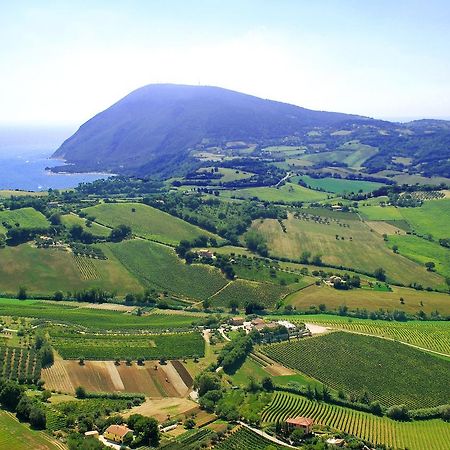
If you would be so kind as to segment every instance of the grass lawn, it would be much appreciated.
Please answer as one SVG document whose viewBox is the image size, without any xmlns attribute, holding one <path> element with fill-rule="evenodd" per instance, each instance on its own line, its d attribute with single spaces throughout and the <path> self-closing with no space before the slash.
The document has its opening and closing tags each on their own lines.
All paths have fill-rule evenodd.
<svg viewBox="0 0 450 450">
<path fill-rule="evenodd" d="M 312 202 L 327 199 L 327 193 L 318 192 L 292 183 L 287 183 L 279 188 L 271 187 L 262 187 L 241 189 L 225 191 L 221 192 L 221 196 L 233 196 L 237 198 L 249 199 L 255 197 L 263 201 L 280 202 L 284 202 L 288 203 L 293 202 Z"/>
<path fill-rule="evenodd" d="M 262 350 L 269 356 L 282 364 L 302 372 L 337 390 L 341 389 L 348 394 L 360 397 L 364 392 L 368 392 L 370 398 L 379 401 L 385 406 L 404 404 L 413 409 L 436 406 L 445 403 L 450 396 L 450 360 L 445 360 L 428 353 L 400 343 L 378 338 L 343 332 L 335 332 L 319 336 L 286 343 L 268 345 Z"/>
<path fill-rule="evenodd" d="M 253 377 L 256 381 L 260 381 L 264 378 L 270 376 L 264 369 L 264 368 L 253 360 L 248 357 L 247 358 L 242 365 L 236 372 L 236 373 L 230 376 L 233 385 L 247 386 L 251 377 Z"/>
<path fill-rule="evenodd" d="M 393 292 L 363 289 L 354 289 L 346 291 L 338 290 L 325 285 L 318 286 L 314 285 L 292 294 L 286 298 L 285 303 L 294 306 L 298 309 L 306 310 L 312 305 L 316 305 L 325 304 L 328 310 L 337 310 L 340 305 L 346 305 L 350 310 L 363 309 L 370 311 L 375 311 L 381 308 L 391 311 L 398 310 L 402 310 L 408 313 L 414 314 L 421 310 L 429 314 L 437 309 L 441 314 L 446 315 L 450 314 L 450 295 L 442 293 L 423 291 L 418 291 L 413 289 L 391 286 Z M 400 298 L 404 298 L 404 304 L 400 304 Z M 306 320 L 303 315 L 301 320 Z"/>
<path fill-rule="evenodd" d="M 303 251 L 309 251 L 313 255 L 321 255 L 322 261 L 327 264 L 338 265 L 371 273 L 378 267 L 384 268 L 390 280 L 401 282 L 407 285 L 414 282 L 420 283 L 425 287 L 437 287 L 442 285 L 443 279 L 439 275 L 430 273 L 422 266 L 400 255 L 394 254 L 385 244 L 382 237 L 373 231 L 363 222 L 338 220 L 318 221 L 311 217 L 295 219 L 291 213 L 285 221 L 286 233 L 282 230 L 277 220 L 272 219 L 258 220 L 253 223 L 253 228 L 257 229 L 266 239 L 270 254 L 274 256 L 299 259 Z"/>
<path fill-rule="evenodd" d="M 293 178 L 293 182 L 297 182 L 301 178 L 311 189 L 318 189 L 333 193 L 341 194 L 353 192 L 370 192 L 384 185 L 380 183 L 357 180 L 351 180 L 327 177 L 317 179 L 306 175 Z"/>
<path fill-rule="evenodd" d="M 56 450 L 60 448 L 54 443 L 53 439 L 42 432 L 30 429 L 27 425 L 19 422 L 15 417 L 8 413 L 0 410 L 0 427 L 1 431 L 0 436 L 0 448 L 4 449 L 23 450 L 37 449 L 42 450 Z"/>
<path fill-rule="evenodd" d="M 94 217 L 98 223 L 113 227 L 123 224 L 130 226 L 134 234 L 153 240 L 173 245 L 178 244 L 182 239 L 191 240 L 201 235 L 216 237 L 219 242 L 221 238 L 171 215 L 149 206 L 139 203 L 102 203 L 98 205 L 84 209 L 87 214 Z"/>
<path fill-rule="evenodd" d="M 82 262 L 89 265 L 93 276 L 89 280 L 82 274 L 74 256 L 68 252 L 56 249 L 41 249 L 35 248 L 28 244 L 23 244 L 18 246 L 0 249 L 0 292 L 15 293 L 21 285 L 26 288 L 30 294 L 45 294 L 50 295 L 59 290 L 63 292 L 79 290 L 92 287 L 98 287 L 121 294 L 141 291 L 142 287 L 135 277 L 129 273 L 115 258 L 112 254 L 107 254 L 108 260 L 98 260 L 87 258 L 83 258 Z"/>
</svg>

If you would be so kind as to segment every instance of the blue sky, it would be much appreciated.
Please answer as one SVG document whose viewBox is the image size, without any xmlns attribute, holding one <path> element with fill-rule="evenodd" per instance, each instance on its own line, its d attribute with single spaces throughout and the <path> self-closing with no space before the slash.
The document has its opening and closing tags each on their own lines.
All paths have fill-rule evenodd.
<svg viewBox="0 0 450 450">
<path fill-rule="evenodd" d="M 399 119 L 427 117 L 450 118 L 450 1 L 363 0 L 247 0 L 233 1 L 204 0 L 90 1 L 0 0 L 0 123 L 81 123 L 139 86 L 157 82 L 215 85 L 315 109 L 357 113 L 374 117 Z"/>
</svg>

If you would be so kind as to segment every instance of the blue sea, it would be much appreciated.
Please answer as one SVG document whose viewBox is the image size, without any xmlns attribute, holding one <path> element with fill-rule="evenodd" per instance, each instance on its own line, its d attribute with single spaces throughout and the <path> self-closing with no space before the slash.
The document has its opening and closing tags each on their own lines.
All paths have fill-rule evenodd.
<svg viewBox="0 0 450 450">
<path fill-rule="evenodd" d="M 29 128 L 23 127 L 0 127 L 0 189 L 14 189 L 33 191 L 44 191 L 50 188 L 55 189 L 73 188 L 82 182 L 89 182 L 110 176 L 106 174 L 56 174 L 45 170 L 46 167 L 62 166 L 63 162 L 59 160 L 49 159 L 53 153 L 65 139 L 75 131 L 69 127 L 46 128 L 34 127 Z"/>
</svg>

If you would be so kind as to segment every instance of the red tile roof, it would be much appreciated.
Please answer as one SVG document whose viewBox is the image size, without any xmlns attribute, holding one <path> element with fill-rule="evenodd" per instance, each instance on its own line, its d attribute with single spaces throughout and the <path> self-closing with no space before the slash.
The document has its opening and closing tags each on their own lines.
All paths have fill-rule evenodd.
<svg viewBox="0 0 450 450">
<path fill-rule="evenodd" d="M 121 425 L 111 425 L 104 431 L 121 437 L 123 437 L 128 433 L 132 431 L 128 427 Z"/>
<path fill-rule="evenodd" d="M 295 418 L 290 418 L 286 420 L 286 423 L 294 425 L 298 425 L 307 427 L 311 426 L 314 422 L 312 419 L 303 417 L 297 417 Z"/>
</svg>

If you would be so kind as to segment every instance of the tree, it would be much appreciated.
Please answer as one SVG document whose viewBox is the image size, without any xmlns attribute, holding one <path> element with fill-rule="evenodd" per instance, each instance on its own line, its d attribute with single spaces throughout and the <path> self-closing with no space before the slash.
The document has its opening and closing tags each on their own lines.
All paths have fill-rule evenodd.
<svg viewBox="0 0 450 450">
<path fill-rule="evenodd" d="M 311 253 L 308 251 L 303 251 L 300 257 L 300 263 L 304 264 L 308 264 Z"/>
<path fill-rule="evenodd" d="M 211 300 L 209 299 L 205 299 L 204 301 L 203 299 L 202 305 L 204 310 L 208 310 L 211 306 Z"/>
<path fill-rule="evenodd" d="M 322 258 L 321 260 L 321 255 L 317 254 L 318 255 L 314 255 L 311 262 L 314 265 L 319 266 L 323 265 Z"/>
<path fill-rule="evenodd" d="M 46 416 L 45 412 L 42 408 L 35 406 L 34 405 L 31 409 L 29 416 L 29 420 L 30 424 L 33 428 L 40 429 L 45 429 L 46 427 Z"/>
<path fill-rule="evenodd" d="M 187 418 L 184 422 L 184 427 L 187 429 L 193 429 L 195 427 L 196 423 L 194 419 L 192 418 Z"/>
<path fill-rule="evenodd" d="M 431 272 L 435 270 L 435 263 L 431 261 L 425 263 L 425 268 L 426 266 L 427 271 Z"/>
<path fill-rule="evenodd" d="M 12 410 L 15 410 L 21 398 L 23 391 L 22 387 L 21 387 L 16 383 L 11 381 L 7 381 L 1 389 L 0 394 L 0 402 L 3 406 Z"/>
<path fill-rule="evenodd" d="M 22 421 L 28 421 L 30 413 L 32 406 L 31 400 L 25 395 L 22 395 L 19 402 L 18 403 L 16 409 L 17 418 Z"/>
<path fill-rule="evenodd" d="M 77 224 L 71 227 L 69 231 L 69 234 L 72 239 L 77 241 L 80 240 L 84 231 L 83 227 L 81 225 Z"/>
<path fill-rule="evenodd" d="M 121 224 L 111 230 L 110 236 L 110 240 L 114 242 L 119 242 L 125 239 L 127 239 L 131 237 L 132 232 L 131 228 L 127 225 Z"/>
<path fill-rule="evenodd" d="M 273 380 L 269 377 L 265 377 L 264 379 L 263 377 L 262 383 L 261 383 L 264 390 L 271 392 L 274 390 L 274 385 Z"/>
<path fill-rule="evenodd" d="M 237 300 L 233 299 L 232 301 L 231 299 L 228 305 L 232 312 L 235 313 L 237 310 L 239 306 L 239 302 Z"/>
<path fill-rule="evenodd" d="M 64 299 L 64 295 L 63 292 L 59 291 L 58 291 L 56 292 L 55 292 L 53 297 L 54 299 L 54 300 L 58 301 L 62 301 Z"/>
<path fill-rule="evenodd" d="M 409 412 L 406 406 L 404 405 L 394 405 L 387 410 L 387 416 L 395 420 L 403 421 L 407 421 L 411 419 L 410 418 Z"/>
<path fill-rule="evenodd" d="M 221 381 L 218 375 L 215 373 L 204 372 L 206 373 L 201 374 L 195 379 L 194 386 L 198 391 L 200 397 L 204 395 L 209 391 L 214 390 L 220 390 L 221 386 Z"/>
<path fill-rule="evenodd" d="M 160 434 L 157 419 L 151 418 L 141 416 L 133 419 L 134 425 L 133 429 L 138 435 L 138 439 L 142 445 L 149 445 L 153 447 L 158 447 L 159 442 L 160 438 Z"/>
<path fill-rule="evenodd" d="M 47 344 L 46 344 L 41 348 L 40 353 L 42 367 L 46 368 L 52 366 L 54 362 L 54 356 L 52 348 Z"/>
<path fill-rule="evenodd" d="M 393 245 L 392 249 L 394 253 L 398 253 L 399 248 L 398 247 L 397 245 Z"/>
<path fill-rule="evenodd" d="M 27 299 L 27 289 L 25 287 L 21 286 L 18 291 L 17 296 L 17 297 L 19 300 L 23 300 Z"/>
<path fill-rule="evenodd" d="M 51 397 L 52 395 L 51 391 L 47 390 L 44 390 L 41 395 L 41 399 L 43 402 L 47 402 Z"/>
<path fill-rule="evenodd" d="M 378 280 L 381 281 L 385 281 L 386 279 L 386 273 L 384 269 L 380 267 L 380 268 L 375 269 L 374 273 L 374 277 Z"/>
<path fill-rule="evenodd" d="M 381 405 L 379 401 L 372 401 L 369 406 L 372 413 L 373 414 L 381 416 L 383 415 L 383 410 Z"/>
<path fill-rule="evenodd" d="M 305 432 L 303 429 L 299 428 L 297 428 L 291 433 L 290 437 L 294 445 L 300 445 L 303 440 L 305 436 Z"/>
<path fill-rule="evenodd" d="M 78 386 L 75 390 L 75 394 L 77 398 L 82 399 L 86 398 L 87 393 L 86 392 L 85 388 L 81 386 Z"/>
</svg>

